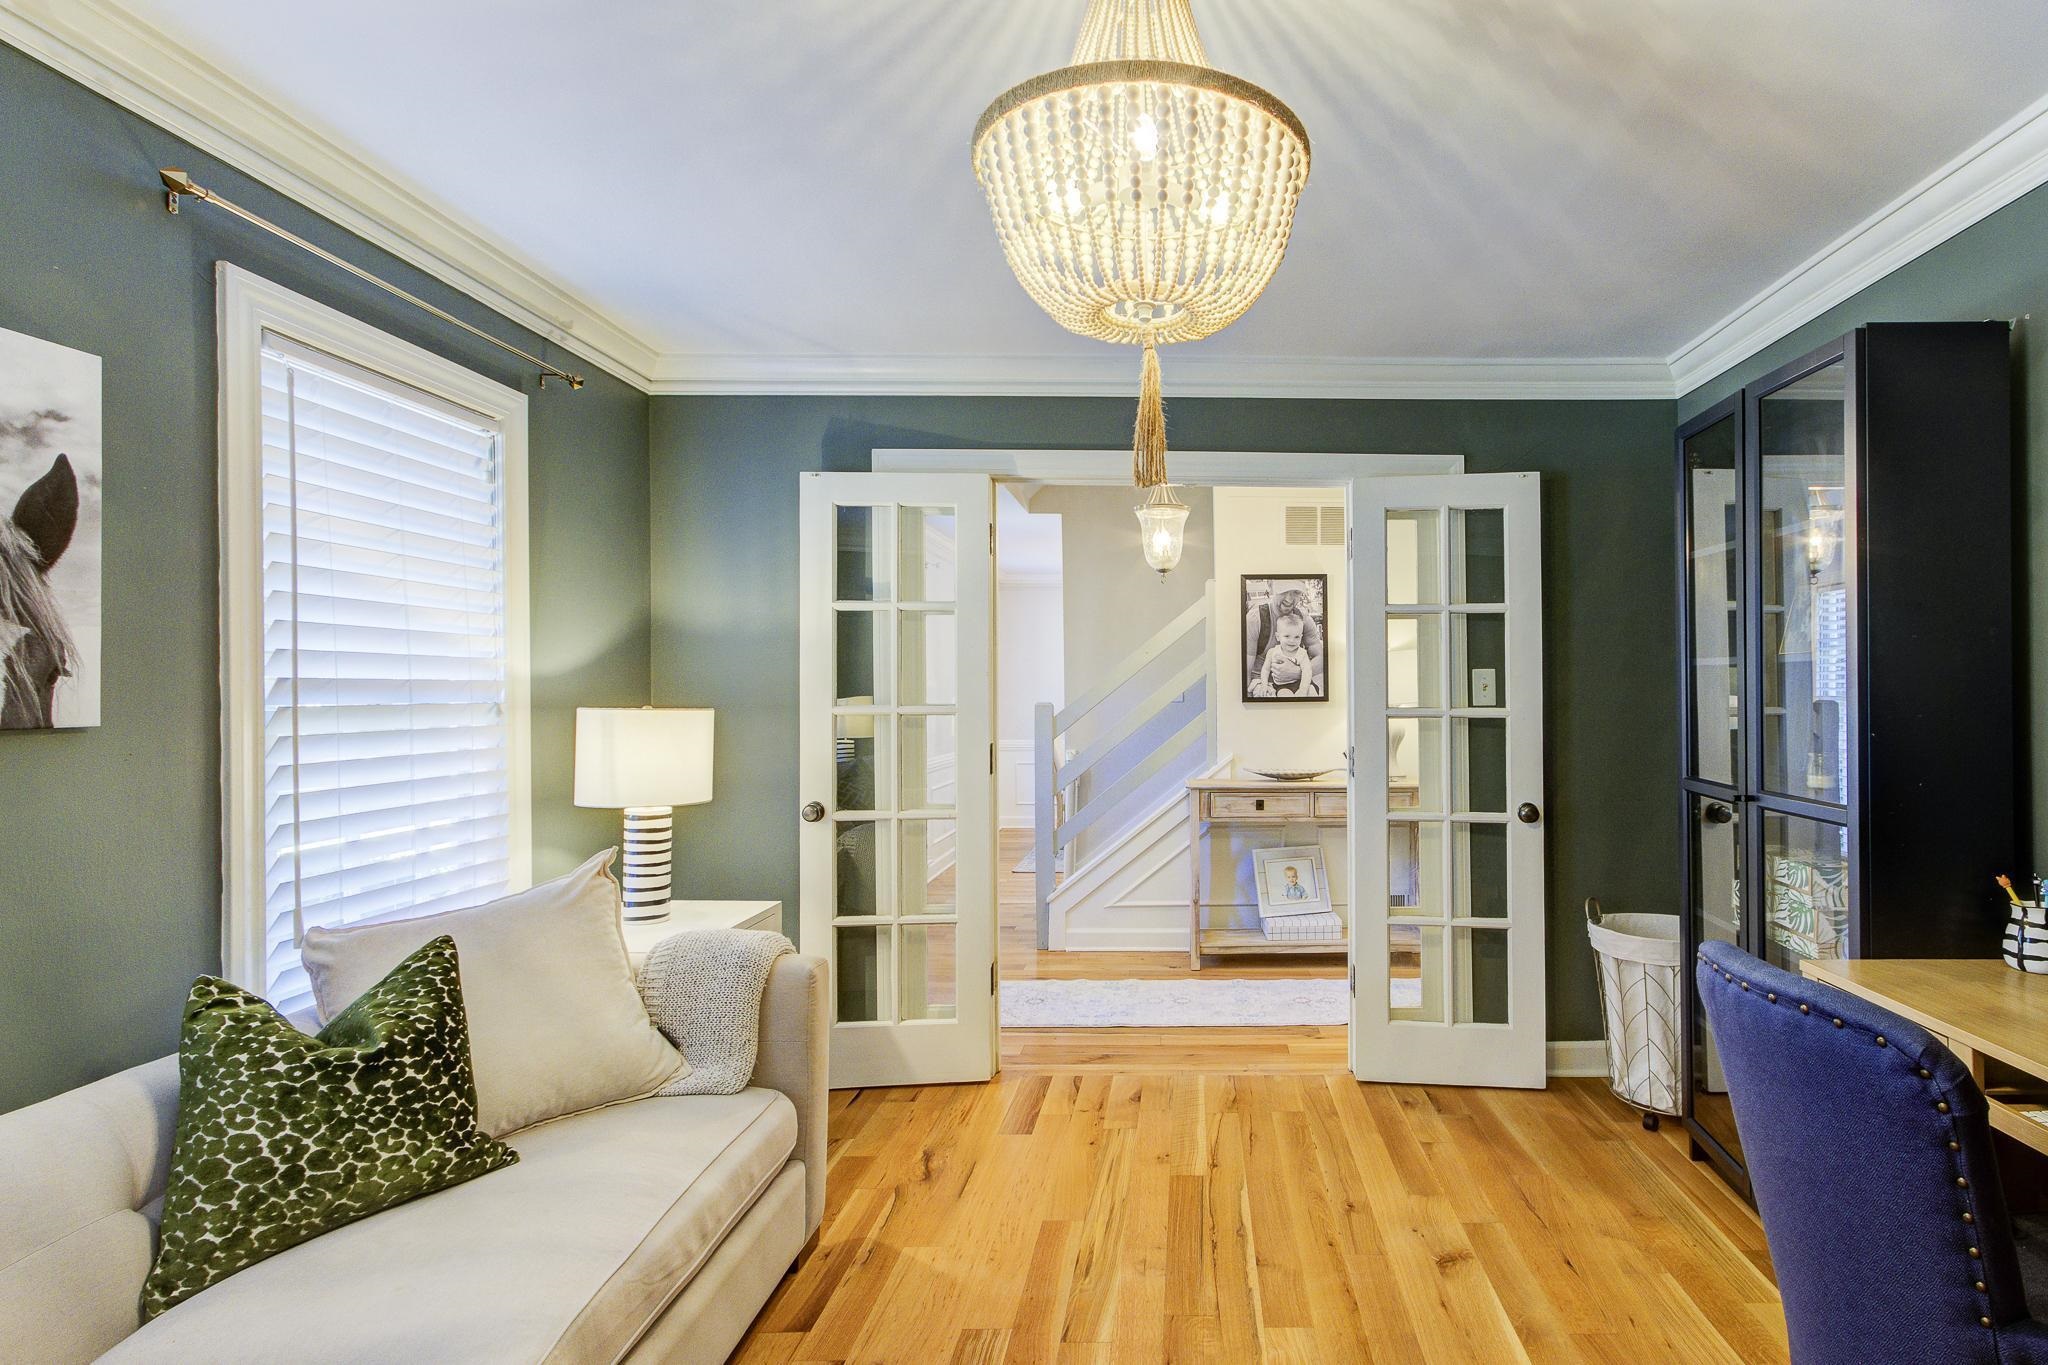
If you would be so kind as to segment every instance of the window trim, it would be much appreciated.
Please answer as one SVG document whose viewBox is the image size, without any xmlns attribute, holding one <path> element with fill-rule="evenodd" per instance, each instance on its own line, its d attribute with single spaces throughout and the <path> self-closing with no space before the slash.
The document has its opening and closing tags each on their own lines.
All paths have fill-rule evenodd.
<svg viewBox="0 0 2048 1365">
<path fill-rule="evenodd" d="M 262 451 L 261 350 L 267 332 L 379 374 L 491 419 L 502 431 L 501 468 L 507 625 L 510 845 L 509 887 L 516 892 L 533 884 L 530 615 L 527 494 L 528 396 L 225 261 L 216 265 L 220 549 L 220 664 L 222 769 L 222 968 L 224 977 L 260 994 L 266 990 L 263 802 Z"/>
</svg>

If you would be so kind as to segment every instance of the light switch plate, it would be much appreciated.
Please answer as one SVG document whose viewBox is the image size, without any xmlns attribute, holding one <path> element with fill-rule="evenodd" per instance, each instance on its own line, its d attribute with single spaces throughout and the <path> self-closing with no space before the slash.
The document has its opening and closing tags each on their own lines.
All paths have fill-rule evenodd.
<svg viewBox="0 0 2048 1365">
<path fill-rule="evenodd" d="M 1472 705 L 1476 707 L 1492 707 L 1498 705 L 1496 690 L 1496 670 L 1489 668 L 1474 668 L 1471 677 L 1471 687 Z"/>
</svg>

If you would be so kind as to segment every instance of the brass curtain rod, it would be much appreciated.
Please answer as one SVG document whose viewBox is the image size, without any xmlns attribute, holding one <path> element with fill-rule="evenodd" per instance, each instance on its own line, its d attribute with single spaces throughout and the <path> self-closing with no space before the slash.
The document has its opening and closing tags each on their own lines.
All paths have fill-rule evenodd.
<svg viewBox="0 0 2048 1365">
<path fill-rule="evenodd" d="M 540 387 L 544 388 L 549 377 L 566 381 L 572 390 L 583 388 L 586 380 L 502 340 L 354 264 L 196 184 L 183 169 L 168 167 L 160 169 L 160 177 L 166 190 L 166 211 L 178 215 L 182 195 L 212 204 L 421 309 L 540 369 Z"/>
</svg>

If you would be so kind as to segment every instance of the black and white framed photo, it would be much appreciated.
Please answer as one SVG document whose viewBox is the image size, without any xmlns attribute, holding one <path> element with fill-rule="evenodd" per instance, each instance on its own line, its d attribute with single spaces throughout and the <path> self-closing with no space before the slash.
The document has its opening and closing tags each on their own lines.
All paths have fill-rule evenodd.
<svg viewBox="0 0 2048 1365">
<path fill-rule="evenodd" d="M 0 731 L 87 728 L 100 724 L 102 456 L 101 358 L 17 332 L 0 329 Z"/>
<path fill-rule="evenodd" d="M 1306 846 L 1257 849 L 1254 853 L 1258 914 L 1265 919 L 1332 912 L 1333 906 L 1322 846 Z"/>
<path fill-rule="evenodd" d="M 1241 582 L 1244 618 L 1242 700 L 1246 702 L 1324 701 L 1328 699 L 1329 667 L 1325 575 L 1243 575 Z"/>
</svg>

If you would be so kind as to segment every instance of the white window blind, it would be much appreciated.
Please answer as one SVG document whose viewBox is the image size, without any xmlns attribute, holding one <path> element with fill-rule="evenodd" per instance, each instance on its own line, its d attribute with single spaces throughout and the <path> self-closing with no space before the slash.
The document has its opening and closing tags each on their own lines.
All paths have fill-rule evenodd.
<svg viewBox="0 0 2048 1365">
<path fill-rule="evenodd" d="M 504 434 L 496 422 L 407 385 L 265 332 L 260 354 L 262 423 L 261 526 L 263 942 L 265 995 L 286 1012 L 312 1003 L 298 948 L 305 929 L 432 914 L 501 895 L 513 885 L 511 598 L 508 592 Z"/>
</svg>

